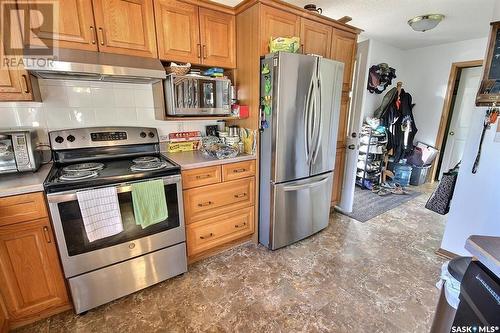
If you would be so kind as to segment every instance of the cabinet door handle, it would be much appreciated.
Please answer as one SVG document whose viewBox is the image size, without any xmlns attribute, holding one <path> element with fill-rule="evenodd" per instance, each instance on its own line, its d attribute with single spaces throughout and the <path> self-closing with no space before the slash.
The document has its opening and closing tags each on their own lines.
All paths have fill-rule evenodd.
<svg viewBox="0 0 500 333">
<path fill-rule="evenodd" d="M 197 57 L 201 59 L 201 44 L 197 44 Z"/>
<path fill-rule="evenodd" d="M 235 227 L 236 228 L 240 228 L 246 226 L 246 222 L 244 222 L 240 224 L 236 224 Z"/>
<path fill-rule="evenodd" d="M 209 178 L 212 176 L 209 174 L 205 174 L 207 175 L 198 175 L 197 174 L 196 179 L 204 179 Z"/>
<path fill-rule="evenodd" d="M 90 26 L 91 33 L 92 37 L 92 41 L 91 42 L 92 44 L 96 44 L 96 35 L 95 28 L 92 26 Z"/>
<path fill-rule="evenodd" d="M 22 77 L 22 88 L 24 92 L 24 93 L 28 93 L 30 92 L 29 89 L 27 75 L 23 74 Z"/>
<path fill-rule="evenodd" d="M 46 242 L 49 243 L 51 243 L 51 240 L 48 227 L 44 225 L 43 230 Z"/>
<path fill-rule="evenodd" d="M 239 173 L 244 172 L 247 170 L 244 168 L 238 168 L 240 169 L 235 169 L 234 168 L 233 173 Z"/>
<path fill-rule="evenodd" d="M 208 202 L 200 203 L 198 205 L 199 207 L 203 207 L 208 206 L 213 204 L 213 202 L 209 201 Z"/>
<path fill-rule="evenodd" d="M 206 49 L 206 45 L 203 45 L 203 59 L 206 59 L 207 58 Z"/>
<path fill-rule="evenodd" d="M 237 198 L 241 198 L 246 196 L 248 194 L 244 193 L 238 193 L 240 194 L 235 194 L 234 197 Z"/>
<path fill-rule="evenodd" d="M 105 45 L 105 41 L 103 29 L 104 28 L 100 27 L 98 29 L 100 33 L 100 44 L 104 46 Z"/>
<path fill-rule="evenodd" d="M 200 239 L 205 240 L 203 239 L 207 239 L 213 237 L 213 233 L 208 234 L 210 235 L 200 236 Z"/>
</svg>

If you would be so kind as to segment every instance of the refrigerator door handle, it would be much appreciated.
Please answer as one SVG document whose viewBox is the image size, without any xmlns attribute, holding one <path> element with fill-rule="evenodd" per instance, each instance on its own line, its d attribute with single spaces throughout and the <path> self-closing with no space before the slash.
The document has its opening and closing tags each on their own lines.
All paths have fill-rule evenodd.
<svg viewBox="0 0 500 333">
<path fill-rule="evenodd" d="M 326 177 L 321 179 L 321 180 L 311 183 L 307 183 L 299 185 L 294 185 L 284 186 L 283 189 L 285 191 L 295 191 L 308 188 L 312 188 L 320 186 L 329 180 L 329 176 Z"/>
<path fill-rule="evenodd" d="M 317 103 L 315 103 L 315 116 L 318 120 L 318 132 L 316 140 L 316 142 L 314 150 L 312 154 L 312 161 L 310 162 L 314 164 L 318 155 L 319 149 L 321 143 L 322 133 L 322 126 L 323 118 L 322 120 L 321 99 L 321 75 L 322 74 L 318 73 L 317 80 L 317 88 L 318 94 Z"/>
<path fill-rule="evenodd" d="M 311 146 L 312 142 L 311 133 L 311 118 L 310 120 L 311 112 L 311 106 L 314 101 L 313 97 L 314 87 L 314 81 L 312 77 L 309 87 L 306 98 L 304 113 L 304 121 L 305 133 L 304 137 L 305 145 L 305 149 L 307 164 L 309 165 L 310 160 L 311 156 Z"/>
</svg>

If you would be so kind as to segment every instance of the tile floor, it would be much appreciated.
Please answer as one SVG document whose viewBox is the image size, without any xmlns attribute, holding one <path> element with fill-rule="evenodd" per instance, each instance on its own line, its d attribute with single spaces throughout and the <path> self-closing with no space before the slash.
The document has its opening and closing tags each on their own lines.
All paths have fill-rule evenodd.
<svg viewBox="0 0 500 333">
<path fill-rule="evenodd" d="M 77 316 L 69 311 L 22 328 L 18 332 L 284 332 L 428 332 L 438 295 L 435 285 L 443 260 L 434 254 L 440 243 L 444 225 L 444 218 L 423 208 L 431 187 L 423 187 L 424 194 L 366 223 L 361 223 L 336 213 L 332 214 L 330 227 L 310 238 L 283 249 L 273 252 L 254 244 L 248 244 L 190 266 L 188 273 L 90 311 L 85 316 Z"/>
</svg>

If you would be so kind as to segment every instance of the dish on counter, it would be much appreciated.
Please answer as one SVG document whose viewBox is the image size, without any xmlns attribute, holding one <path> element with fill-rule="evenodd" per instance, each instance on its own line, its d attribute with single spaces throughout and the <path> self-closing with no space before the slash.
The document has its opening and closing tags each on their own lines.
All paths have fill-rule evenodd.
<svg viewBox="0 0 500 333">
<path fill-rule="evenodd" d="M 206 156 L 219 159 L 233 158 L 237 156 L 239 152 L 238 148 L 221 143 L 214 143 L 202 147 L 201 152 Z"/>
</svg>

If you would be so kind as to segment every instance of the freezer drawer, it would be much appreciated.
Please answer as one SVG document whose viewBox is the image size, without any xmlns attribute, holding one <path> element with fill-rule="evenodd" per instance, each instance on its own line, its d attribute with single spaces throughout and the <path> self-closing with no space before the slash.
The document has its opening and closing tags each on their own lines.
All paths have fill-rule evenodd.
<svg viewBox="0 0 500 333">
<path fill-rule="evenodd" d="M 327 227 L 329 220 L 330 205 L 333 177 L 333 172 L 329 172 L 324 174 L 309 178 L 275 185 L 271 185 L 272 196 L 275 202 L 274 210 L 271 214 L 270 242 L 267 246 L 273 250 L 287 245 L 307 237 Z"/>
</svg>

